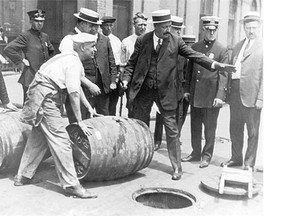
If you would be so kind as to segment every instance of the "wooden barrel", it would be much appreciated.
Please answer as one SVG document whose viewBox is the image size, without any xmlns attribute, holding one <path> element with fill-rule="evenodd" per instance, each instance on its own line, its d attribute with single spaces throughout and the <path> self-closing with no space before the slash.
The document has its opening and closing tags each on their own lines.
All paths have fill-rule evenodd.
<svg viewBox="0 0 288 216">
<path fill-rule="evenodd" d="M 66 129 L 73 143 L 73 154 L 74 162 L 78 178 L 81 180 L 94 181 L 112 180 L 124 177 L 132 174 L 148 166 L 152 159 L 154 151 L 153 148 L 154 144 L 153 137 L 147 125 L 143 122 L 139 120 L 112 116 L 106 116 L 84 120 L 85 124 L 92 126 L 92 135 L 87 137 L 82 131 L 78 125 L 70 124 Z"/>
<path fill-rule="evenodd" d="M 9 169 L 18 168 L 24 149 L 27 140 L 32 128 L 30 125 L 20 122 L 20 112 L 7 112 L 5 113 L 0 113 L 0 171 Z"/>
</svg>

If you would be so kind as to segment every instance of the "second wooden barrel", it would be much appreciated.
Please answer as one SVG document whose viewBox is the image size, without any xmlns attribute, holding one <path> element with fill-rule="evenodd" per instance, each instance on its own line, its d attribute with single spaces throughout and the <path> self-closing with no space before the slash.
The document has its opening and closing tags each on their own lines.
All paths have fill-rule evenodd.
<svg viewBox="0 0 288 216">
<path fill-rule="evenodd" d="M 153 137 L 147 125 L 143 122 L 139 120 L 112 116 L 105 116 L 84 120 L 85 124 L 89 125 L 93 127 L 91 136 L 86 136 L 82 131 L 78 125 L 70 124 L 66 129 L 73 143 L 73 153 L 74 163 L 79 180 L 97 181 L 112 180 L 124 177 L 132 174 L 148 166 L 152 159 L 153 155 L 153 150 L 154 144 Z"/>
</svg>

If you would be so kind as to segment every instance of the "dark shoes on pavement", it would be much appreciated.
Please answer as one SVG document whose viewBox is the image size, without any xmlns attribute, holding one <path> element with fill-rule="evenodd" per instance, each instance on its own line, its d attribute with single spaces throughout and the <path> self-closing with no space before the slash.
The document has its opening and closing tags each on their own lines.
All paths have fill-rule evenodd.
<svg viewBox="0 0 288 216">
<path fill-rule="evenodd" d="M 200 161 L 200 158 L 194 157 L 192 155 L 188 155 L 187 157 L 181 159 L 181 162 L 193 162 Z"/>
<path fill-rule="evenodd" d="M 155 142 L 154 149 L 154 151 L 156 151 L 160 149 L 161 143 L 162 142 Z"/>
<path fill-rule="evenodd" d="M 230 160 L 222 163 L 221 162 L 221 166 L 222 168 L 225 164 L 228 168 L 229 167 L 242 166 L 244 164 L 242 162 Z"/>
<path fill-rule="evenodd" d="M 180 168 L 181 169 L 177 168 L 179 169 L 175 169 L 172 175 L 172 180 L 180 180 L 182 176 L 183 172 L 179 170 L 183 170 Z"/>
<path fill-rule="evenodd" d="M 22 186 L 30 184 L 35 184 L 43 182 L 41 181 L 43 180 L 34 178 L 30 179 L 26 177 L 18 175 L 16 175 L 14 179 L 14 186 Z"/>
<path fill-rule="evenodd" d="M 204 168 L 209 166 L 210 162 L 210 160 L 208 159 L 202 159 L 201 164 L 200 162 L 199 168 Z"/>
<path fill-rule="evenodd" d="M 78 186 L 67 187 L 65 190 L 72 195 L 79 198 L 86 199 L 93 198 L 97 198 L 97 194 L 90 192 L 84 188 L 80 185 L 76 185 Z"/>
</svg>

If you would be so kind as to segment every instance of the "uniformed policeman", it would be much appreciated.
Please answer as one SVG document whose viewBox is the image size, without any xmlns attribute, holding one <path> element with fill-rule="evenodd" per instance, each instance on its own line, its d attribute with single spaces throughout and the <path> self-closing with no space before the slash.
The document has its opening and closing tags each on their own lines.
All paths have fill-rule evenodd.
<svg viewBox="0 0 288 216">
<path fill-rule="evenodd" d="M 201 161 L 199 168 L 203 168 L 208 166 L 211 160 L 213 153 L 215 138 L 215 133 L 217 125 L 217 120 L 220 109 L 224 103 L 225 97 L 225 92 L 227 81 L 227 73 L 223 71 L 218 71 L 215 73 L 211 73 L 211 71 L 204 68 L 198 64 L 191 61 L 189 61 L 188 70 L 193 70 L 193 72 L 188 74 L 184 97 L 190 101 L 191 107 L 191 143 L 193 151 L 190 155 L 182 159 L 182 162 L 195 161 Z M 201 18 L 203 26 L 202 31 L 203 31 L 204 39 L 192 45 L 193 49 L 204 54 L 214 60 L 223 63 L 228 63 L 228 49 L 219 43 L 216 39 L 217 32 L 220 18 L 215 16 L 205 16 Z M 202 128 L 202 123 L 204 126 L 205 144 L 203 149 L 201 152 Z"/>
<path fill-rule="evenodd" d="M 23 97 L 25 102 L 26 97 L 26 93 L 29 85 L 32 81 L 36 73 L 42 64 L 48 60 L 52 56 L 54 52 L 54 48 L 47 34 L 41 31 L 44 25 L 45 17 L 45 11 L 38 9 L 27 12 L 30 19 L 31 28 L 28 31 L 21 34 L 7 45 L 4 50 L 5 55 L 21 70 L 24 65 L 23 71 L 18 81 L 22 85 L 23 89 Z M 24 53 L 23 57 L 20 51 Z"/>
</svg>

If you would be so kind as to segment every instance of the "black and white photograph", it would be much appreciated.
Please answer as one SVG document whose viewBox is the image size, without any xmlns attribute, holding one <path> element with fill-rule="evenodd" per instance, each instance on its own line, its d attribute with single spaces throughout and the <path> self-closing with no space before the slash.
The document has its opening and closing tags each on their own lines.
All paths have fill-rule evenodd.
<svg viewBox="0 0 288 216">
<path fill-rule="evenodd" d="M 274 50 L 268 53 L 266 48 L 286 40 L 281 28 L 285 28 L 286 21 L 277 16 L 284 10 L 274 11 L 282 6 L 269 7 L 264 0 L 0 0 L 0 216 L 170 216 L 242 216 L 283 215 L 271 200 L 285 208 L 285 190 L 286 179 L 279 176 L 284 170 L 285 149 L 279 146 L 287 146 L 285 131 L 284 106 L 277 104 L 280 96 L 272 93 L 284 80 L 285 60 L 277 62 Z M 266 25 L 270 15 L 275 20 L 275 26 Z M 264 32 L 273 32 L 272 38 L 264 37 Z M 271 69 L 275 63 L 283 69 Z M 266 102 L 267 95 L 273 97 L 272 101 Z M 272 77 L 280 81 L 277 87 Z M 285 58 L 285 54 L 278 54 Z"/>
</svg>

